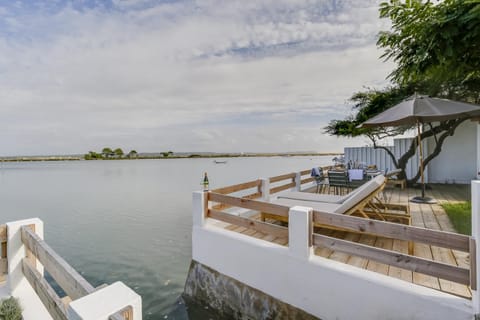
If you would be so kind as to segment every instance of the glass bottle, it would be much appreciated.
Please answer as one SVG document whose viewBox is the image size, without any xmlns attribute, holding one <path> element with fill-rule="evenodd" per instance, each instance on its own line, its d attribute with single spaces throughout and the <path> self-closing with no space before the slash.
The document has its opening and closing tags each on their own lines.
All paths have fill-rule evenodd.
<svg viewBox="0 0 480 320">
<path fill-rule="evenodd" d="M 203 191 L 208 191 L 209 189 L 209 182 L 207 174 L 207 172 L 205 172 L 204 175 L 203 184 L 202 182 L 203 186 Z"/>
</svg>

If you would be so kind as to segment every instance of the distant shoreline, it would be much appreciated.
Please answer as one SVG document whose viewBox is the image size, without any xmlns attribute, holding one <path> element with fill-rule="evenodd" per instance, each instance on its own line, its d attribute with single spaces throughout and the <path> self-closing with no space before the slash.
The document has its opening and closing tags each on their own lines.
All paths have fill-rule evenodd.
<svg viewBox="0 0 480 320">
<path fill-rule="evenodd" d="M 310 153 L 267 153 L 229 154 L 213 154 L 209 155 L 192 153 L 188 155 L 172 155 L 167 157 L 161 156 L 156 156 L 140 155 L 136 157 L 129 158 L 125 157 L 119 158 L 106 158 L 85 160 L 82 156 L 30 156 L 8 157 L 0 157 L 0 162 L 33 162 L 56 161 L 100 161 L 123 160 L 136 160 L 157 159 L 161 160 L 174 159 L 193 159 L 197 158 L 201 159 L 208 158 L 234 158 L 257 157 L 276 157 L 313 156 L 335 156 L 343 153 L 335 153 L 331 152 L 325 153 Z"/>
</svg>

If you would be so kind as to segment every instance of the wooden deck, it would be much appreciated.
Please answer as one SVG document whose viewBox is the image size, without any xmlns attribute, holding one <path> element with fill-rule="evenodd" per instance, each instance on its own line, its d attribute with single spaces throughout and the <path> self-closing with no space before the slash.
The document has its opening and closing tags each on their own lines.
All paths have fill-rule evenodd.
<svg viewBox="0 0 480 320">
<path fill-rule="evenodd" d="M 412 217 L 412 225 L 432 229 L 452 232 L 456 232 L 440 204 L 447 202 L 453 203 L 470 200 L 470 185 L 432 185 L 432 190 L 427 190 L 427 195 L 435 198 L 439 203 L 433 205 L 409 203 L 408 199 L 422 192 L 418 189 L 408 189 L 392 188 L 386 189 L 385 197 L 388 202 L 409 204 Z M 329 250 L 329 249 L 319 247 L 314 250 L 317 255 L 361 268 L 376 272 L 417 284 L 466 298 L 471 300 L 471 291 L 468 286 L 387 265 L 363 258 Z M 420 257 L 468 268 L 470 263 L 468 253 L 418 243 L 414 243 L 414 255 Z M 395 240 L 386 238 L 338 231 L 325 230 L 324 233 L 334 237 L 404 253 L 408 252 L 407 241 Z M 225 225 L 226 229 L 282 245 L 288 245 L 288 239 L 277 237 L 246 228 L 233 225 Z"/>
</svg>

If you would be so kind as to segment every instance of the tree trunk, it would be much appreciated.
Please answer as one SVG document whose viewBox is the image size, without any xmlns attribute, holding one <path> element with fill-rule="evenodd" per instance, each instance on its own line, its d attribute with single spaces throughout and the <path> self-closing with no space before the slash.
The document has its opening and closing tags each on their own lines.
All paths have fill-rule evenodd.
<svg viewBox="0 0 480 320">
<path fill-rule="evenodd" d="M 450 120 L 441 122 L 437 127 L 430 127 L 430 129 L 421 133 L 420 140 L 423 141 L 427 138 L 431 137 L 435 135 L 441 135 L 436 142 L 434 150 L 428 157 L 424 159 L 423 170 L 424 170 L 430 161 L 440 154 L 444 142 L 447 137 L 453 135 L 457 127 L 467 119 L 467 118 Z M 401 169 L 402 170 L 398 177 L 400 179 L 406 179 L 409 186 L 417 182 L 421 175 L 420 166 L 415 176 L 410 179 L 407 179 L 405 170 L 408 162 L 416 153 L 418 146 L 418 136 L 412 139 L 409 149 L 397 160 L 392 152 L 388 148 L 381 146 L 377 146 L 374 140 L 374 149 L 381 149 L 385 150 L 392 160 L 397 169 Z"/>
</svg>

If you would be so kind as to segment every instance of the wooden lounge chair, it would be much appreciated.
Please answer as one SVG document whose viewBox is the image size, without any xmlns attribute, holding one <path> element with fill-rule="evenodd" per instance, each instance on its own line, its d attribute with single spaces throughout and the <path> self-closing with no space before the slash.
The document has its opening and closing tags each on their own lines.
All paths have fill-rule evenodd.
<svg viewBox="0 0 480 320">
<path fill-rule="evenodd" d="M 310 207 L 317 211 L 358 216 L 364 218 L 401 223 L 411 225 L 411 218 L 408 205 L 394 204 L 388 204 L 381 202 L 378 198 L 378 194 L 381 193 L 386 183 L 386 179 L 383 175 L 379 175 L 348 194 L 344 196 L 323 195 L 319 195 L 297 192 L 290 192 L 279 196 L 271 202 L 291 207 L 298 206 Z M 287 217 L 261 212 L 261 218 L 263 222 L 267 218 L 285 222 L 289 222 Z M 319 225 L 315 224 L 316 227 L 329 228 L 333 228 L 323 225 Z M 409 245 L 409 252 L 413 252 L 413 247 L 411 243 Z"/>
<path fill-rule="evenodd" d="M 343 196 L 335 195 L 314 194 L 305 192 L 299 192 L 291 191 L 278 195 L 274 202 L 287 205 L 294 205 L 311 206 L 315 208 L 323 209 L 337 213 L 355 215 L 387 221 L 399 222 L 407 224 L 410 224 L 409 205 L 386 203 L 380 200 L 378 196 L 382 191 L 385 185 L 386 179 L 380 175 L 375 178 L 365 183 L 351 192 Z M 331 206 L 327 204 L 333 204 L 337 206 Z M 302 203 L 294 202 L 295 201 L 302 201 Z M 324 206 L 322 203 L 328 203 Z"/>
<path fill-rule="evenodd" d="M 401 169 L 396 169 L 386 173 L 387 183 L 389 185 L 393 185 L 395 186 L 400 185 L 401 189 L 403 190 L 406 186 L 406 179 L 399 179 L 398 176 L 402 171 Z"/>
</svg>

